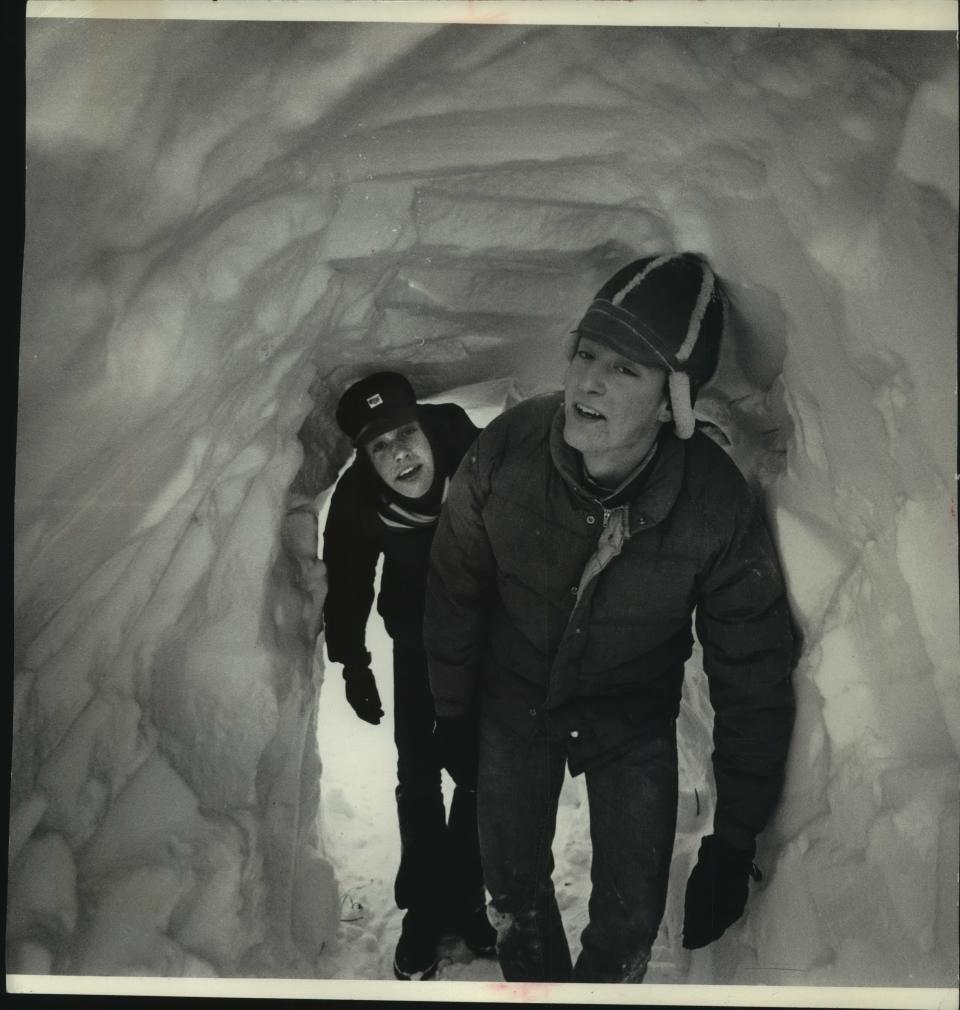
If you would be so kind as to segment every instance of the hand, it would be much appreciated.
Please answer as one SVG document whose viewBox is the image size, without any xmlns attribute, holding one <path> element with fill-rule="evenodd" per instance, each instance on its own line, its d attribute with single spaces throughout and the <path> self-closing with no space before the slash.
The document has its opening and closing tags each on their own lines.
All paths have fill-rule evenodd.
<svg viewBox="0 0 960 1010">
<path fill-rule="evenodd" d="M 433 731 L 442 766 L 448 771 L 456 784 L 475 789 L 477 779 L 478 751 L 478 725 L 476 716 L 472 714 L 449 717 L 436 717 Z"/>
<path fill-rule="evenodd" d="M 367 667 L 344 668 L 344 678 L 346 689 L 346 699 L 359 717 L 363 720 L 373 725 L 378 725 L 384 713 L 374 677 L 371 670 Z"/>
<path fill-rule="evenodd" d="M 762 876 L 752 860 L 754 853 L 735 848 L 713 834 L 702 839 L 698 855 L 698 861 L 689 878 L 685 897 L 682 945 L 688 949 L 701 948 L 719 938 L 727 928 L 742 916 L 748 894 L 748 876 L 758 881 Z"/>
<path fill-rule="evenodd" d="M 280 538 L 292 585 L 301 598 L 298 633 L 301 640 L 309 650 L 313 650 L 323 626 L 323 607 L 327 586 L 325 566 L 317 555 L 318 537 L 317 517 L 312 510 L 305 507 L 296 507 L 287 513 L 281 525 Z"/>
<path fill-rule="evenodd" d="M 291 509 L 285 516 L 280 526 L 280 541 L 285 551 L 292 560 L 300 561 L 318 557 L 318 519 L 312 509 L 304 506 Z"/>
<path fill-rule="evenodd" d="M 302 624 L 308 645 L 313 648 L 319 635 L 323 628 L 323 607 L 327 588 L 326 571 L 323 562 L 315 557 L 306 561 L 301 561 L 295 577 L 295 585 L 304 595 Z"/>
</svg>

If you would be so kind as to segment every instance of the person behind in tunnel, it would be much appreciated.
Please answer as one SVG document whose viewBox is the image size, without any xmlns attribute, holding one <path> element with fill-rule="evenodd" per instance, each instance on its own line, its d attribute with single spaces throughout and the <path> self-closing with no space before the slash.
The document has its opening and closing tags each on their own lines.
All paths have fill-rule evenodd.
<svg viewBox="0 0 960 1010">
<path fill-rule="evenodd" d="M 692 403 L 717 366 L 727 298 L 704 257 L 686 253 L 643 258 L 622 268 L 600 289 L 571 337 L 563 392 L 532 398 L 506 411 L 483 431 L 452 481 L 431 554 L 424 630 L 437 722 L 454 726 L 479 714 L 479 838 L 500 964 L 507 981 L 642 982 L 664 912 L 679 797 L 676 728 L 685 660 L 691 656 L 693 614 L 715 715 L 713 764 L 718 793 L 712 833 L 703 838 L 685 893 L 683 946 L 697 949 L 717 939 L 744 912 L 757 839 L 780 794 L 794 710 L 791 678 L 796 644 L 778 557 L 748 485 L 731 459 L 695 425 Z M 573 966 L 550 876 L 558 802 L 566 765 L 586 778 L 592 848 L 590 916 Z"/>
<path fill-rule="evenodd" d="M 347 699 L 359 718 L 377 726 L 384 714 L 365 642 L 365 628 L 372 603 L 377 559 L 384 557 L 378 608 L 393 643 L 394 731 L 398 757 L 396 797 L 401 843 L 400 863 L 395 882 L 396 904 L 405 911 L 393 968 L 398 979 L 428 977 L 437 967 L 437 942 L 448 929 L 458 934 L 475 953 L 492 957 L 496 935 L 487 918 L 476 825 L 476 733 L 447 738 L 434 734 L 435 721 L 422 637 L 423 608 L 429 551 L 450 478 L 479 431 L 456 404 L 419 404 L 408 380 L 397 372 L 377 372 L 351 385 L 341 397 L 336 413 L 337 424 L 356 446 L 356 457 L 334 488 L 323 536 L 323 558 L 328 586 L 323 610 L 327 652 L 332 662 L 342 663 Z M 448 821 L 441 789 L 441 771 L 445 767 L 455 782 Z"/>
</svg>

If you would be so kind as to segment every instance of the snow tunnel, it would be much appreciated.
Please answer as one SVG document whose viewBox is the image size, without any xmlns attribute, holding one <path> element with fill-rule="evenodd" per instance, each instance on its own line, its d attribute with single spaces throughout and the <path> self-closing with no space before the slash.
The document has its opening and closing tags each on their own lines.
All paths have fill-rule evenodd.
<svg viewBox="0 0 960 1010">
<path fill-rule="evenodd" d="M 805 646 L 795 678 L 799 709 L 783 801 L 759 848 L 765 874 L 742 921 L 708 951 L 682 955 L 676 938 L 683 879 L 712 812 L 708 706 L 696 655 L 689 665 L 681 724 L 681 809 L 670 897 L 649 980 L 824 985 L 948 985 L 956 983 L 959 691 L 955 511 L 956 47 L 950 34 L 609 28 L 32 20 L 27 33 L 27 183 L 15 528 L 16 655 L 7 922 L 8 970 L 27 973 L 387 978 L 397 919 L 389 900 L 396 850 L 390 730 L 349 724 L 339 676 L 301 631 L 311 603 L 295 585 L 280 540 L 286 501 L 295 492 L 322 506 L 350 452 L 331 417 L 344 383 L 367 367 L 403 369 L 423 398 L 453 398 L 481 420 L 562 379 L 561 337 L 611 271 L 640 254 L 685 247 L 708 253 L 736 309 L 716 380 L 698 399 L 698 413 L 763 495 Z M 556 845 L 558 891 L 572 944 L 585 922 L 590 869 L 581 784 L 566 782 Z M 500 977 L 450 950 L 440 976 L 455 980 Z"/>
</svg>

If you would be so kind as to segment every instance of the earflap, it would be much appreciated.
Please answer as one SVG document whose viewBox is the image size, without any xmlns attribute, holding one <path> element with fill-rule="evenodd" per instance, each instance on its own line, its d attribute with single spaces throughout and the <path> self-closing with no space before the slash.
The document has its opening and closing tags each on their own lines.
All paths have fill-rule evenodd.
<svg viewBox="0 0 960 1010">
<path fill-rule="evenodd" d="M 674 425 L 677 436 L 682 439 L 688 439 L 693 435 L 695 428 L 695 421 L 690 392 L 690 382 L 689 377 L 685 372 L 679 371 L 669 372 L 668 383 L 670 403 L 674 419 Z"/>
</svg>

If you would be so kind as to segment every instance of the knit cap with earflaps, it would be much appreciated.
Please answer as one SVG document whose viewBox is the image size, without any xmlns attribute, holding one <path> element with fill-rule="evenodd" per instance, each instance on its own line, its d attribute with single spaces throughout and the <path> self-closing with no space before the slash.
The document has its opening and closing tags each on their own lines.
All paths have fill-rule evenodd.
<svg viewBox="0 0 960 1010">
<path fill-rule="evenodd" d="M 693 405 L 698 389 L 712 377 L 717 364 L 725 314 L 725 295 L 706 259 L 698 254 L 685 252 L 653 256 L 634 261 L 617 272 L 598 292 L 572 336 L 567 357 L 573 356 L 579 337 L 587 335 L 633 361 L 662 369 L 668 373 L 668 389 L 676 433 L 683 440 L 692 436 L 695 427 Z"/>
</svg>

